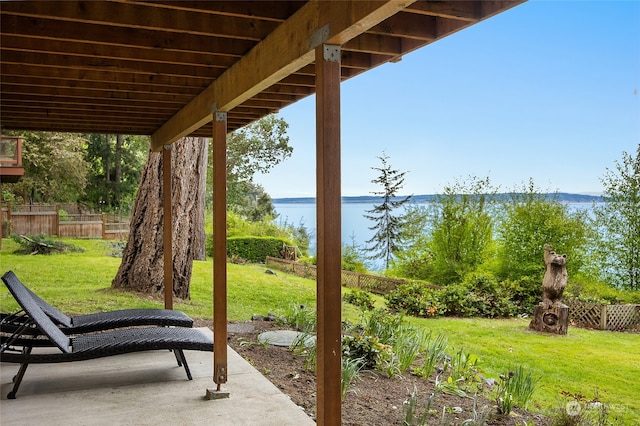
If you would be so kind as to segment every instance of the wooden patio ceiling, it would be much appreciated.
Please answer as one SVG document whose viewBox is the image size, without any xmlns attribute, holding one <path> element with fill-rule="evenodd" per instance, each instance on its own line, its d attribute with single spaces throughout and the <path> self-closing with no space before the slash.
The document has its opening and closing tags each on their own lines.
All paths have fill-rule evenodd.
<svg viewBox="0 0 640 426">
<path fill-rule="evenodd" d="M 211 109 L 228 112 L 228 130 L 232 131 L 315 93 L 314 48 L 322 43 L 341 44 L 341 79 L 345 80 L 381 64 L 400 60 L 405 54 L 525 1 L 456 0 L 452 1 L 291 1 L 65 1 L 20 1 L 0 3 L 0 126 L 5 129 L 69 132 L 152 135 L 154 149 L 187 135 L 211 137 Z"/>
</svg>

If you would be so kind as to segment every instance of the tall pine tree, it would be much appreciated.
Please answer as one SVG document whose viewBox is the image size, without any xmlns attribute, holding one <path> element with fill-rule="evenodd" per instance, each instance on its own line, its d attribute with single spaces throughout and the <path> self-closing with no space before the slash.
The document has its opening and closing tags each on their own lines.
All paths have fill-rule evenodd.
<svg viewBox="0 0 640 426">
<path fill-rule="evenodd" d="M 379 176 L 370 182 L 382 186 L 382 190 L 370 192 L 374 195 L 382 196 L 382 203 L 375 205 L 372 210 L 367 210 L 364 217 L 374 222 L 374 226 L 368 228 L 376 232 L 374 236 L 366 242 L 367 246 L 364 250 L 369 253 L 368 258 L 372 260 L 384 259 L 385 270 L 389 268 L 394 256 L 402 247 L 402 229 L 406 220 L 403 215 L 394 214 L 395 210 L 409 201 L 411 196 L 400 198 L 396 195 L 404 186 L 404 177 L 406 173 L 392 168 L 387 154 L 383 152 L 382 156 L 378 157 L 382 163 L 382 167 L 371 167 L 379 172 Z"/>
</svg>

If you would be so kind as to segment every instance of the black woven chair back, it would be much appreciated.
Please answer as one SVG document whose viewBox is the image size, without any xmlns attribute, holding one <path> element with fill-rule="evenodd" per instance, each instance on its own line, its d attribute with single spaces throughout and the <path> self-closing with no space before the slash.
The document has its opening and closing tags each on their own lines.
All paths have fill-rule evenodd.
<svg viewBox="0 0 640 426">
<path fill-rule="evenodd" d="M 40 307 L 55 323 L 69 328 L 72 324 L 71 318 L 66 315 L 42 299 L 22 283 L 13 271 L 9 271 L 4 274 L 8 277 L 17 285 L 23 286 L 32 296 L 33 298 Z"/>
<path fill-rule="evenodd" d="M 70 340 L 58 327 L 41 308 L 28 289 L 21 283 L 13 272 L 9 271 L 2 276 L 2 280 L 18 303 L 34 322 L 41 331 L 50 338 L 53 343 L 57 346 L 65 353 L 70 353 Z"/>
</svg>

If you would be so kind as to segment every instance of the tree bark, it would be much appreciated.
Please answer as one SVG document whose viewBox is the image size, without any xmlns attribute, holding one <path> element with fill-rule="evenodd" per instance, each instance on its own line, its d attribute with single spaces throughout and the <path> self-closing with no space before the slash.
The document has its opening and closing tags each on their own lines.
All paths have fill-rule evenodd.
<svg viewBox="0 0 640 426">
<path fill-rule="evenodd" d="M 172 144 L 172 183 L 173 283 L 173 293 L 175 297 L 187 300 L 190 296 L 190 282 L 192 271 L 192 260 L 205 260 L 204 209 L 207 156 L 207 141 L 203 138 L 184 138 Z M 162 173 L 162 153 L 150 152 L 147 163 L 143 171 L 131 221 L 128 241 L 123 251 L 122 261 L 116 276 L 111 287 L 153 294 L 162 294 L 164 290 L 163 238 Z"/>
</svg>

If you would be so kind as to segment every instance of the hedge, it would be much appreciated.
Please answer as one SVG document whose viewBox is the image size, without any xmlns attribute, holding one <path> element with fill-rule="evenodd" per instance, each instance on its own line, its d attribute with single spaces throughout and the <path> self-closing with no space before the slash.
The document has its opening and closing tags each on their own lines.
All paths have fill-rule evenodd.
<svg viewBox="0 0 640 426">
<path fill-rule="evenodd" d="M 231 237 L 227 239 L 227 256 L 231 258 L 238 258 L 247 260 L 251 262 L 258 263 L 264 262 L 266 257 L 269 256 L 280 258 L 282 257 L 280 253 L 284 245 L 289 243 L 283 239 L 272 237 L 259 237 L 250 236 L 246 237 Z M 213 253 L 212 235 L 207 235 L 207 255 L 212 257 Z"/>
</svg>

